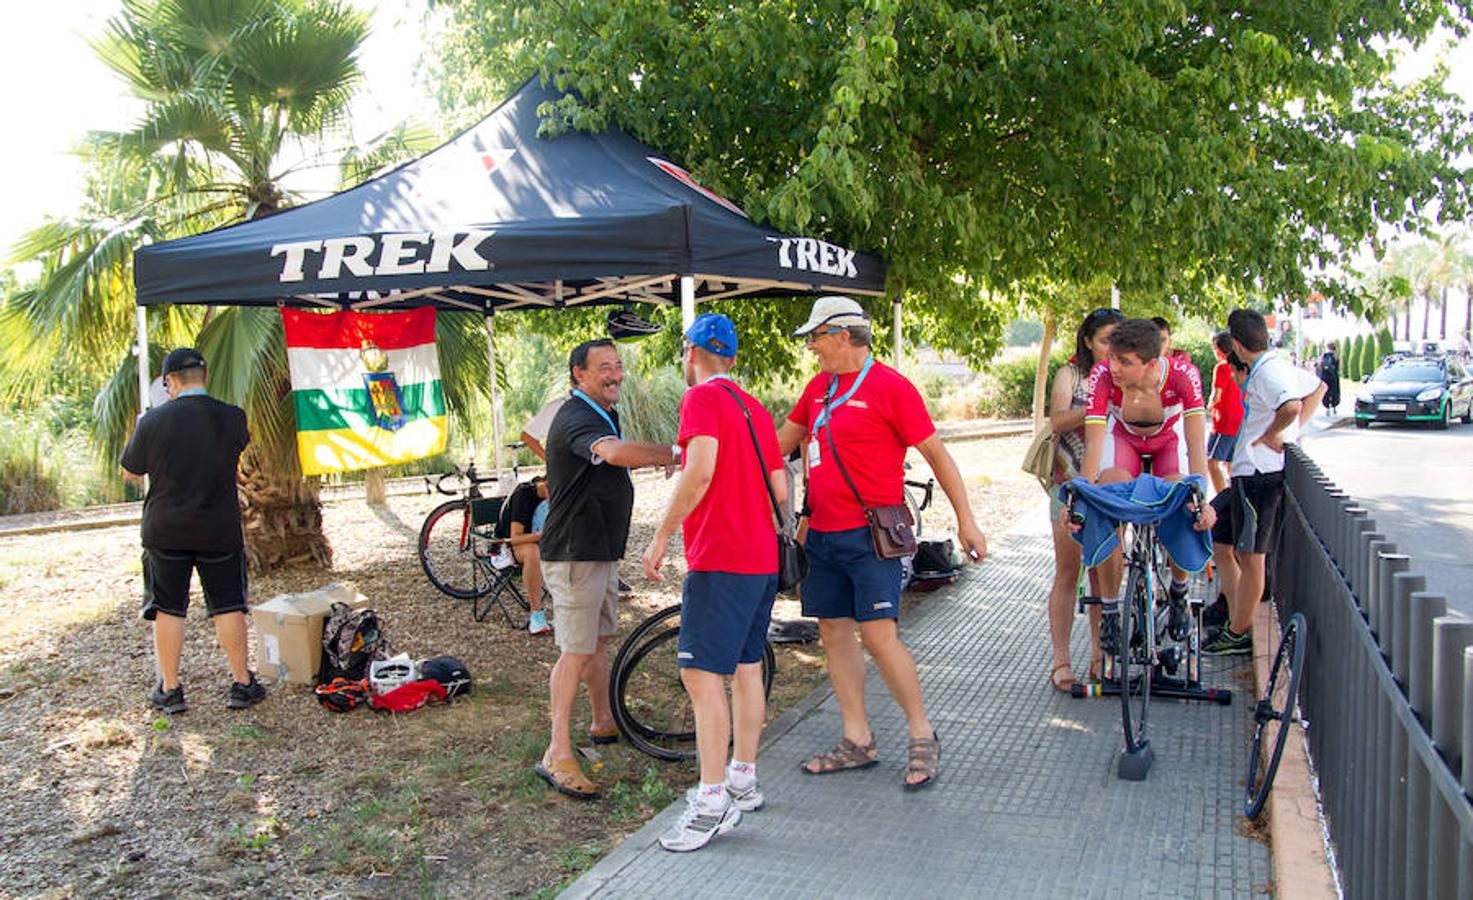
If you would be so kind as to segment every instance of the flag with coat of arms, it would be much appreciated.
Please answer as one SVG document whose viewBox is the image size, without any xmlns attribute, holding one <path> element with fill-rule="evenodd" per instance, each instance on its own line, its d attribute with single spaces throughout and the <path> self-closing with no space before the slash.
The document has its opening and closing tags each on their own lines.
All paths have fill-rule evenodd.
<svg viewBox="0 0 1473 900">
<path fill-rule="evenodd" d="M 429 307 L 404 312 L 364 313 L 345 311 L 324 313 L 284 308 L 282 312 L 297 428 L 297 443 L 303 474 L 310 475 L 357 470 L 406 462 L 444 452 L 447 437 L 446 410 L 435 340 L 435 310 Z"/>
</svg>

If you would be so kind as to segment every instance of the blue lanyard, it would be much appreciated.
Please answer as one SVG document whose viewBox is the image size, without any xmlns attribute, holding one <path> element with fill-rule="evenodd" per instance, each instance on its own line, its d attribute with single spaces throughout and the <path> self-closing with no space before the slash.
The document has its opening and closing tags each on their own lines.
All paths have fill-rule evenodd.
<svg viewBox="0 0 1473 900">
<path fill-rule="evenodd" d="M 813 424 L 812 433 L 816 434 L 817 430 L 828 422 L 832 417 L 833 411 L 844 405 L 853 396 L 865 379 L 873 364 L 873 355 L 867 357 L 865 362 L 854 382 L 846 393 L 835 401 L 834 398 L 839 380 L 837 374 L 830 383 L 825 398 L 824 407 L 816 418 Z"/>
<path fill-rule="evenodd" d="M 622 438 L 619 429 L 607 412 L 579 389 L 574 389 L 570 392 L 575 396 L 580 398 L 590 406 L 609 426 L 616 437 Z"/>
<path fill-rule="evenodd" d="M 1248 374 L 1245 378 L 1243 386 L 1241 390 L 1241 397 L 1244 410 L 1245 420 L 1250 412 L 1250 407 L 1248 395 L 1248 387 L 1258 367 L 1269 358 L 1270 353 L 1266 352 L 1259 356 L 1250 367 Z"/>
</svg>

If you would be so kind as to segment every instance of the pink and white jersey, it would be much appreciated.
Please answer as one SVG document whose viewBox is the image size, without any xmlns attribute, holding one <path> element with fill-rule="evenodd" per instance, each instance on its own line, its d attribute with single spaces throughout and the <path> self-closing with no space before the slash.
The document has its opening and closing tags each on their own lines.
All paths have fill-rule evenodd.
<svg viewBox="0 0 1473 900">
<path fill-rule="evenodd" d="M 1131 426 L 1121 416 L 1122 389 L 1113 382 L 1107 359 L 1098 363 L 1091 369 L 1089 387 L 1090 399 L 1086 411 L 1086 421 L 1105 422 L 1113 418 L 1118 424 L 1118 428 L 1142 436 L 1151 436 L 1172 428 L 1185 417 L 1206 414 L 1200 374 L 1195 366 L 1189 361 L 1174 356 L 1162 362 L 1159 390 L 1164 420 L 1159 427 L 1140 429 Z"/>
</svg>

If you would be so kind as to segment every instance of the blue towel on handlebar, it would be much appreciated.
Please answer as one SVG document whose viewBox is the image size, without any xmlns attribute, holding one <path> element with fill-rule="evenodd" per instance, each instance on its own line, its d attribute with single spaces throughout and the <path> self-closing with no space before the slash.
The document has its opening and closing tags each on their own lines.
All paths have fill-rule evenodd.
<svg viewBox="0 0 1473 900">
<path fill-rule="evenodd" d="M 1130 482 L 1096 485 L 1083 478 L 1074 478 L 1059 488 L 1059 499 L 1067 505 L 1069 489 L 1075 492 L 1075 512 L 1084 516 L 1083 528 L 1072 536 L 1082 545 L 1085 565 L 1092 568 L 1108 557 L 1120 543 L 1116 530 L 1121 523 L 1156 524 L 1157 537 L 1177 566 L 1191 572 L 1201 571 L 1211 556 L 1211 532 L 1194 530 L 1194 515 L 1186 506 L 1192 499 L 1191 485 L 1195 484 L 1205 498 L 1205 483 L 1200 476 L 1190 475 L 1178 481 L 1170 482 L 1151 475 L 1143 475 Z"/>
</svg>

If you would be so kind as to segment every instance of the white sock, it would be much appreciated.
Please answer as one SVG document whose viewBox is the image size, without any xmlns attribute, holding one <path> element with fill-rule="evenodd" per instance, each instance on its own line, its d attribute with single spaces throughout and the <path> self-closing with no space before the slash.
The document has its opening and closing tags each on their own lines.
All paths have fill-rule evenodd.
<svg viewBox="0 0 1473 900">
<path fill-rule="evenodd" d="M 735 787 L 746 788 L 754 784 L 757 780 L 755 763 L 745 763 L 733 759 L 728 766 L 726 773 L 727 781 Z"/>
<path fill-rule="evenodd" d="M 1184 579 L 1178 579 L 1173 577 L 1170 582 L 1170 587 L 1173 592 L 1178 593 L 1185 593 L 1188 588 L 1188 580 Z"/>
<path fill-rule="evenodd" d="M 729 801 L 724 783 L 710 784 L 700 783 L 696 795 L 696 806 L 710 812 L 720 812 L 725 810 Z"/>
</svg>

